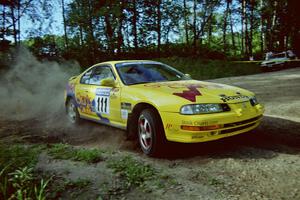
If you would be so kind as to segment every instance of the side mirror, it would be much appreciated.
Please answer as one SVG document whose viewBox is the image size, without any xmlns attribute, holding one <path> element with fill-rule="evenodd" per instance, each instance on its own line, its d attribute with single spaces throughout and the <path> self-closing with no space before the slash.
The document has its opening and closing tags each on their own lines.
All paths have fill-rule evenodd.
<svg viewBox="0 0 300 200">
<path fill-rule="evenodd" d="M 102 79 L 100 83 L 100 87 L 101 86 L 114 87 L 112 88 L 116 87 L 116 81 L 112 78 L 104 78 L 106 79 Z"/>
</svg>

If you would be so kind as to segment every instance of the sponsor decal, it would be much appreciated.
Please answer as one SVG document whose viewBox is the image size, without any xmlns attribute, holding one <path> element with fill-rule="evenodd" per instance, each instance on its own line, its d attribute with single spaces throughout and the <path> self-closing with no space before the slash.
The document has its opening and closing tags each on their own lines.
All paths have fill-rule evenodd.
<svg viewBox="0 0 300 200">
<path fill-rule="evenodd" d="M 131 107 L 131 103 L 121 102 L 121 118 L 124 119 L 128 119 L 129 110 L 130 112 L 132 108 Z"/>
<path fill-rule="evenodd" d="M 96 89 L 95 106 L 95 112 L 98 113 L 105 114 L 109 114 L 110 112 L 110 93 L 111 89 L 109 88 L 98 88 Z"/>
<path fill-rule="evenodd" d="M 109 88 L 97 88 L 96 91 L 96 95 L 99 96 L 110 96 L 110 93 L 111 89 Z"/>
<path fill-rule="evenodd" d="M 120 92 L 119 88 L 112 88 L 111 92 L 110 93 L 110 99 L 117 99 L 120 95 L 119 90 Z"/>
<path fill-rule="evenodd" d="M 193 125 L 196 126 L 208 126 L 218 124 L 218 121 L 194 121 Z"/>
<path fill-rule="evenodd" d="M 233 100 L 244 100 L 242 99 L 246 100 L 249 100 L 250 98 L 250 97 L 243 95 L 239 94 L 241 95 L 231 96 L 227 96 L 223 94 L 219 95 L 221 97 L 220 99 L 224 102 L 225 102 Z"/>
<path fill-rule="evenodd" d="M 182 120 L 182 124 L 185 125 L 193 125 L 193 122 L 192 121 L 188 121 Z"/>
<path fill-rule="evenodd" d="M 190 85 L 186 87 L 190 90 L 183 90 L 183 92 L 181 93 L 174 93 L 172 94 L 186 99 L 192 102 L 196 102 L 196 96 L 200 96 L 202 95 L 198 89 L 196 89 L 203 86 L 197 85 Z"/>
<path fill-rule="evenodd" d="M 83 95 L 79 93 L 78 92 L 76 100 L 78 107 L 79 108 L 81 112 L 88 114 L 91 114 L 93 112 L 92 103 L 92 102 L 88 96 L 89 95 Z"/>
<path fill-rule="evenodd" d="M 126 109 L 121 109 L 121 118 L 124 119 L 128 119 L 128 110 Z"/>
<path fill-rule="evenodd" d="M 179 127 L 175 125 L 171 124 L 168 123 L 167 125 L 166 123 L 165 130 L 169 130 L 175 132 L 179 131 Z"/>
<path fill-rule="evenodd" d="M 131 103 L 121 102 L 121 109 L 129 110 L 133 109 L 131 107 Z"/>
<path fill-rule="evenodd" d="M 173 125 L 171 124 L 167 124 L 165 128 L 166 129 L 171 129 Z"/>
<path fill-rule="evenodd" d="M 215 120 L 213 121 L 187 121 L 183 120 L 182 123 L 182 125 L 186 125 L 197 126 L 206 126 L 218 124 L 219 122 Z"/>
</svg>

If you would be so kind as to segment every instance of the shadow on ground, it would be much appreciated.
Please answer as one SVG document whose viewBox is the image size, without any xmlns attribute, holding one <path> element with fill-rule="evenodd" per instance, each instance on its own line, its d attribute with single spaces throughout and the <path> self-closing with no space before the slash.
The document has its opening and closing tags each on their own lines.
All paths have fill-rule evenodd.
<svg viewBox="0 0 300 200">
<path fill-rule="evenodd" d="M 188 144 L 172 143 L 169 148 L 164 157 L 170 159 L 187 158 L 197 156 L 207 156 L 217 158 L 222 158 L 226 157 L 231 158 L 246 158 L 251 159 L 264 158 L 266 159 L 271 158 L 277 155 L 277 153 L 298 154 L 300 153 L 300 123 L 284 119 L 265 116 L 260 126 L 256 129 L 247 133 L 210 142 L 193 144 Z"/>
<path fill-rule="evenodd" d="M 189 158 L 197 156 L 201 156 L 215 158 L 243 158 L 252 159 L 263 158 L 268 159 L 278 155 L 276 153 L 299 154 L 300 150 L 300 123 L 284 119 L 265 116 L 260 126 L 256 129 L 250 132 L 235 136 L 226 138 L 220 140 L 202 143 L 192 144 L 171 143 L 165 147 L 165 151 L 162 158 L 171 160 Z M 127 141 L 125 135 L 125 131 L 110 127 L 90 122 L 84 122 L 79 126 L 48 126 L 33 120 L 19 122 L 11 121 L 0 122 L 1 127 L 0 132 L 0 137 L 1 141 L 13 141 L 24 140 L 31 143 L 68 143 L 74 145 L 89 147 L 94 147 L 113 150 L 120 150 L 132 152 L 142 156 L 142 152 L 134 141 Z"/>
</svg>

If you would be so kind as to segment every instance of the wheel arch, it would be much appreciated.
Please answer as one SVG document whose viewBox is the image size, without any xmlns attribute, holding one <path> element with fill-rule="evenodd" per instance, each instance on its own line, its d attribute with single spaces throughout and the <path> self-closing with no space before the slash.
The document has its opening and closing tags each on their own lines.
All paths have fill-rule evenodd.
<svg viewBox="0 0 300 200">
<path fill-rule="evenodd" d="M 137 123 L 139 115 L 143 110 L 147 109 L 151 109 L 155 111 L 158 114 L 160 122 L 163 123 L 161 117 L 157 108 L 153 105 L 149 103 L 143 102 L 141 102 L 137 104 L 133 107 L 131 114 L 130 113 L 127 122 L 127 138 L 132 140 L 137 138 Z"/>
</svg>

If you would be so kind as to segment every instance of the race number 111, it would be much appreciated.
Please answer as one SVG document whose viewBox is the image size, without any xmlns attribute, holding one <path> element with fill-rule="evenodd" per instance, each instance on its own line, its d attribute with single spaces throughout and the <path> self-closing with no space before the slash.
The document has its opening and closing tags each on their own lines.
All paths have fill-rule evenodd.
<svg viewBox="0 0 300 200">
<path fill-rule="evenodd" d="M 96 99 L 96 112 L 99 113 L 109 114 L 109 96 L 97 96 Z"/>
</svg>

